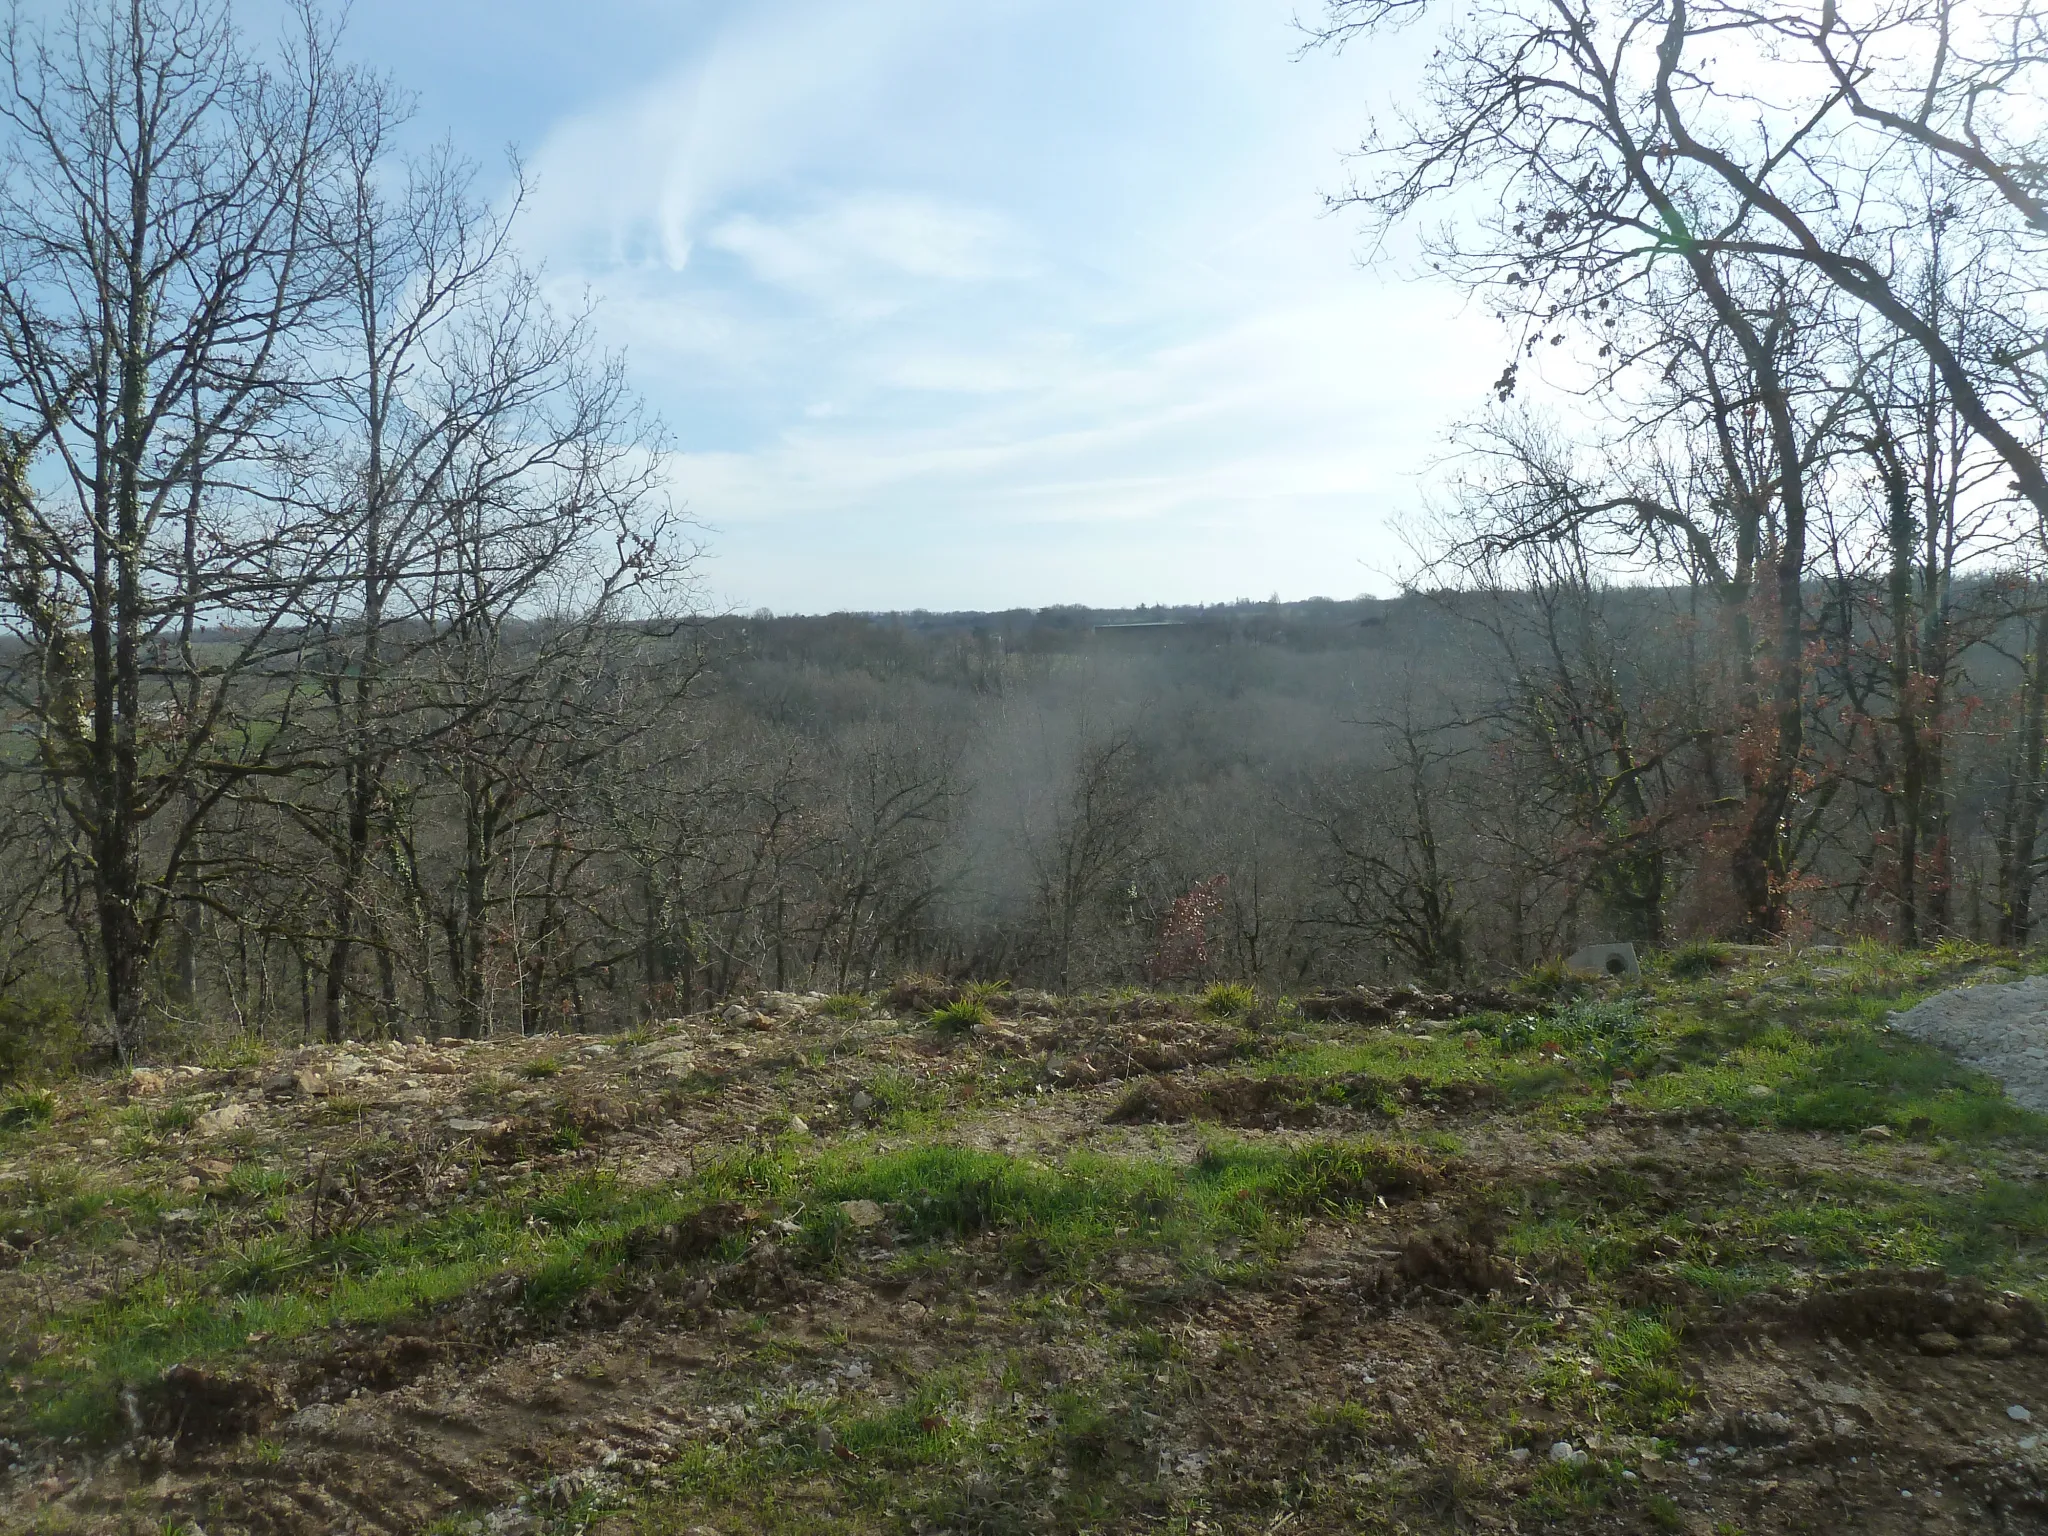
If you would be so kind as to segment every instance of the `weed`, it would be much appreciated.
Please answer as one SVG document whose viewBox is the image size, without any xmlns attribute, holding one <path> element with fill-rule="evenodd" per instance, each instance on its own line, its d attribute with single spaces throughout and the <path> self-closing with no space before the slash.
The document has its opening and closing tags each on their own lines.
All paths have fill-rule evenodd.
<svg viewBox="0 0 2048 1536">
<path fill-rule="evenodd" d="M 837 993 L 826 998 L 819 1011 L 830 1017 L 844 1021 L 858 1020 L 866 1014 L 870 1005 L 866 995 L 859 993 Z"/>
<path fill-rule="evenodd" d="M 1384 1417 L 1356 1401 L 1346 1400 L 1333 1405 L 1316 1404 L 1309 1409 L 1308 1420 L 1311 1438 L 1319 1444 L 1340 1452 L 1356 1451 L 1368 1447 L 1385 1427 Z"/>
<path fill-rule="evenodd" d="M 1664 967 L 1672 977 L 1684 980 L 1697 980 L 1733 964 L 1733 954 L 1723 945 L 1705 940 L 1693 940 L 1682 944 L 1668 953 Z"/>
<path fill-rule="evenodd" d="M 930 1025 L 943 1033 L 962 1034 L 987 1026 L 993 1018 L 986 1004 L 977 998 L 963 996 L 959 999 L 933 1010 L 927 1019 Z"/>
<path fill-rule="evenodd" d="M 1212 1018 L 1238 1018 L 1251 1013 L 1258 1003 L 1255 990 L 1247 983 L 1225 983 L 1212 984 L 1203 994 L 1199 1006 L 1203 1013 Z"/>
<path fill-rule="evenodd" d="M 1554 957 L 1533 967 L 1513 984 L 1515 992 L 1542 1001 L 1556 1001 L 1568 998 L 1585 990 L 1585 983 L 1571 973 L 1562 959 Z"/>
<path fill-rule="evenodd" d="M 196 1123 L 201 1112 L 199 1106 L 192 1099 L 180 1099 L 161 1106 L 148 1115 L 148 1127 L 159 1135 L 187 1130 Z"/>
<path fill-rule="evenodd" d="M 57 1105 L 56 1094 L 46 1089 L 17 1088 L 0 1101 L 0 1130 L 21 1130 L 38 1128 L 48 1125 L 53 1119 Z"/>
<path fill-rule="evenodd" d="M 530 1081 L 540 1081 L 555 1077 L 560 1073 L 562 1064 L 557 1058 L 543 1056 L 535 1058 L 525 1063 L 519 1070 L 522 1077 Z"/>
<path fill-rule="evenodd" d="M 1646 1516 L 1654 1527 L 1660 1530 L 1676 1531 L 1684 1529 L 1685 1519 L 1682 1509 L 1668 1494 L 1654 1493 L 1645 1500 L 1643 1508 Z"/>
</svg>

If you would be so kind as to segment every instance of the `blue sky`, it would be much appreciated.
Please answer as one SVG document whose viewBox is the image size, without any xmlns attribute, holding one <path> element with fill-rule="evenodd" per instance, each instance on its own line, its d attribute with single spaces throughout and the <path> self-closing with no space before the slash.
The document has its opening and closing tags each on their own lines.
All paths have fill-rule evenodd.
<svg viewBox="0 0 2048 1536">
<path fill-rule="evenodd" d="M 1286 0 L 748 0 L 583 0 L 354 0 L 352 46 L 420 93 L 422 123 L 484 160 L 515 144 L 535 182 L 520 241 L 567 303 L 593 293 L 603 330 L 673 434 L 675 490 L 707 531 L 706 592 L 718 606 L 796 611 L 1209 601 L 1387 591 L 1448 424 L 1479 407 L 1502 359 L 1497 327 L 1394 259 L 1362 270 L 1355 223 L 1321 210 L 1385 85 L 1414 74 L 1402 51 L 1300 58 Z"/>
</svg>

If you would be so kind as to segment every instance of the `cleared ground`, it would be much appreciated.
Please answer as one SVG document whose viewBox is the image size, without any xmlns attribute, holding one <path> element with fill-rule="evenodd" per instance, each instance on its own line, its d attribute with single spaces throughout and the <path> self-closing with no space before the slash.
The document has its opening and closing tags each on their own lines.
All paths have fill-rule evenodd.
<svg viewBox="0 0 2048 1536">
<path fill-rule="evenodd" d="M 2031 962 L 1956 947 L 1909 957 L 1877 949 L 1797 954 L 1690 952 L 1633 987 L 1459 995 L 1045 997 L 909 986 L 881 999 L 781 997 L 623 1037 L 321 1049 L 16 1093 L 0 1112 L 0 1317 L 6 1318 L 6 1528 L 69 1531 L 1113 1532 L 2048 1531 L 2048 1120 L 2007 1103 L 1994 1083 L 1885 1028 L 1886 1011 L 1941 987 L 2033 970 Z"/>
</svg>

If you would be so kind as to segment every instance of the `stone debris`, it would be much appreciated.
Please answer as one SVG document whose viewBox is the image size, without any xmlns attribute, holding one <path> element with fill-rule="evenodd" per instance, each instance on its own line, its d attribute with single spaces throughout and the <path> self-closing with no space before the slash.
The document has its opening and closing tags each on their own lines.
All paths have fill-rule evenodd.
<svg viewBox="0 0 2048 1536">
<path fill-rule="evenodd" d="M 2048 977 L 2034 976 L 2013 983 L 1971 986 L 1943 992 L 1891 1017 L 1892 1027 L 1916 1039 L 1951 1052 L 1965 1065 L 2000 1079 L 2011 1102 L 2035 1111 L 2048 1112 Z"/>
<path fill-rule="evenodd" d="M 875 1201 L 867 1199 L 858 1199 L 841 1202 L 839 1209 L 853 1227 L 864 1230 L 878 1226 L 884 1219 L 885 1214 L 882 1207 Z"/>
<path fill-rule="evenodd" d="M 251 1106 L 240 1102 L 229 1102 L 199 1116 L 193 1127 L 202 1136 L 222 1135 L 246 1124 L 251 1114 Z"/>
</svg>

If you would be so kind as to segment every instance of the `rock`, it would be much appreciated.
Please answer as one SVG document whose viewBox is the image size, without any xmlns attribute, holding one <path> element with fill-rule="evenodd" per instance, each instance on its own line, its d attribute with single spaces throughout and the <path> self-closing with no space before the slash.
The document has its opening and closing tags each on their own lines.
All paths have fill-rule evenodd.
<svg viewBox="0 0 2048 1536">
<path fill-rule="evenodd" d="M 1895 1133 L 1886 1125 L 1873 1125 L 1864 1128 L 1859 1134 L 1861 1138 L 1867 1140 L 1880 1141 L 1893 1139 Z"/>
<path fill-rule="evenodd" d="M 2015 1422 L 2022 1423 L 2030 1423 L 2032 1419 L 2031 1411 L 2023 1406 L 2015 1404 L 2008 1407 L 2006 1411 L 2008 1418 Z"/>
<path fill-rule="evenodd" d="M 788 1128 L 791 1133 L 800 1135 L 809 1134 L 810 1128 L 807 1122 L 801 1116 L 791 1115 Z"/>
<path fill-rule="evenodd" d="M 874 1097 L 864 1090 L 856 1090 L 849 1100 L 849 1105 L 856 1113 L 865 1114 L 874 1107 L 875 1103 Z"/>
<path fill-rule="evenodd" d="M 867 1199 L 858 1199 L 841 1202 L 839 1208 L 841 1213 L 856 1230 L 867 1230 L 878 1226 L 885 1220 L 885 1212 L 877 1202 Z"/>
<path fill-rule="evenodd" d="M 323 1073 L 310 1068 L 304 1068 L 294 1073 L 292 1079 L 294 1089 L 299 1097 L 306 1098 L 326 1096 L 330 1091 L 329 1081 Z"/>
<path fill-rule="evenodd" d="M 294 1432 L 310 1434 L 325 1434 L 335 1430 L 341 1417 L 341 1410 L 335 1405 L 327 1403 L 313 1403 L 299 1410 L 284 1422 L 283 1428 Z"/>
<path fill-rule="evenodd" d="M 1589 1459 L 1587 1453 L 1577 1448 L 1569 1441 L 1560 1440 L 1552 1444 L 1549 1450 L 1549 1459 L 1556 1464 L 1577 1466 L 1584 1465 Z"/>
<path fill-rule="evenodd" d="M 203 1136 L 221 1135 L 245 1124 L 251 1115 L 251 1107 L 245 1103 L 229 1102 L 199 1116 L 194 1125 L 195 1132 Z"/>
<path fill-rule="evenodd" d="M 126 1085 L 126 1092 L 131 1097 L 153 1096 L 163 1092 L 166 1081 L 166 1074 L 159 1070 L 137 1067 L 130 1072 Z"/>
<path fill-rule="evenodd" d="M 817 1449 L 824 1452 L 831 1452 L 837 1444 L 836 1436 L 830 1425 L 821 1423 L 814 1427 L 812 1439 Z"/>
<path fill-rule="evenodd" d="M 1758 1084 L 1749 1085 L 1747 1092 L 1750 1097 L 1760 1099 L 1772 1097 L 1775 1091 L 1766 1085 Z"/>
<path fill-rule="evenodd" d="M 2025 1108 L 2048 1112 L 2048 976 L 2033 976 L 2011 983 L 1968 986 L 1935 995 L 1910 1009 L 1890 1016 L 1891 1026 L 1905 1035 L 1952 1052 L 1962 1063 L 2000 1079 L 2008 1098 Z"/>
<path fill-rule="evenodd" d="M 346 1080 L 362 1075 L 366 1069 L 365 1063 L 351 1054 L 344 1053 L 335 1057 L 329 1064 L 329 1074 L 333 1079 Z"/>
<path fill-rule="evenodd" d="M 289 1071 L 283 1071 L 264 1076 L 260 1086 L 267 1097 L 291 1097 L 296 1091 L 296 1075 Z"/>
<path fill-rule="evenodd" d="M 2012 1354 L 2015 1348 L 2015 1340 L 2001 1335 L 1982 1335 L 1973 1340 L 1972 1347 L 1974 1353 L 1989 1358 L 2003 1358 Z"/>
<path fill-rule="evenodd" d="M 647 1067 L 654 1072 L 676 1078 L 688 1077 L 695 1069 L 695 1057 L 690 1051 L 676 1048 L 672 1044 L 664 1043 L 661 1050 L 647 1059 Z"/>
<path fill-rule="evenodd" d="M 1945 1330 L 1936 1329 L 1921 1333 L 1915 1341 L 1922 1352 L 1929 1355 L 1940 1356 L 1954 1354 L 1960 1346 L 1960 1339 Z"/>
<path fill-rule="evenodd" d="M 1507 1455 L 1510 1460 L 1519 1464 L 1527 1462 L 1532 1454 L 1528 1447 L 1514 1447 L 1508 1451 Z"/>
<path fill-rule="evenodd" d="M 446 1128 L 459 1134 L 467 1135 L 491 1132 L 498 1128 L 500 1122 L 495 1122 L 464 1118 L 453 1118 L 444 1122 Z"/>
<path fill-rule="evenodd" d="M 1633 943 L 1609 943 L 1589 945 L 1577 951 L 1564 961 L 1566 969 L 1576 975 L 1595 978 L 1612 977 L 1640 978 L 1640 966 Z"/>
</svg>

